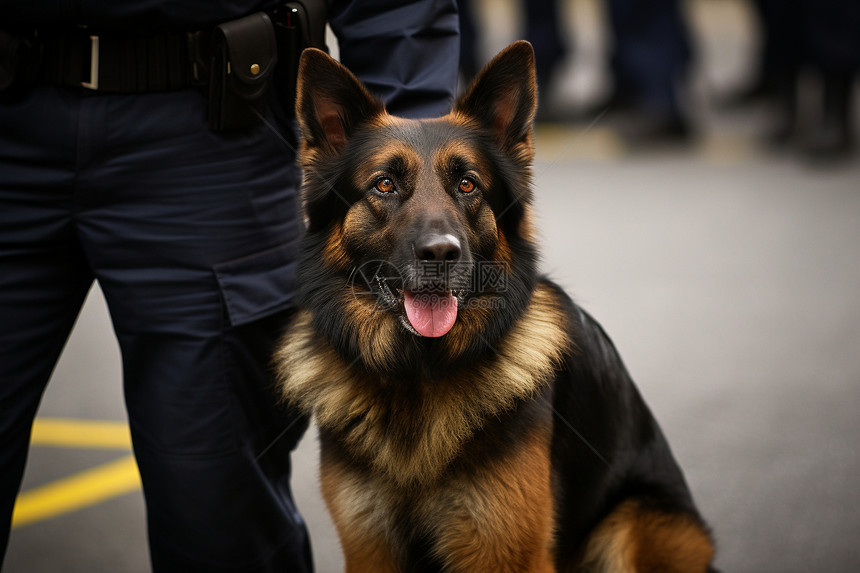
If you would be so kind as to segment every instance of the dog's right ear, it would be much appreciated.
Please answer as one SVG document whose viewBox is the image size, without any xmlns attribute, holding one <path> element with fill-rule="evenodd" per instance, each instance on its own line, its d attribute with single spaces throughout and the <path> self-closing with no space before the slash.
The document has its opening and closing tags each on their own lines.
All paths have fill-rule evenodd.
<svg viewBox="0 0 860 573">
<path fill-rule="evenodd" d="M 463 96 L 455 103 L 454 112 L 474 119 L 490 131 L 503 151 L 527 163 L 533 156 L 532 127 L 537 103 L 537 91 L 534 50 L 528 42 L 518 41 L 503 50 L 486 65 Z"/>
<path fill-rule="evenodd" d="M 328 153 L 340 154 L 348 139 L 358 126 L 384 113 L 384 105 L 377 101 L 348 69 L 321 50 L 308 48 L 301 55 L 298 74 L 296 113 L 306 148 Z"/>
</svg>

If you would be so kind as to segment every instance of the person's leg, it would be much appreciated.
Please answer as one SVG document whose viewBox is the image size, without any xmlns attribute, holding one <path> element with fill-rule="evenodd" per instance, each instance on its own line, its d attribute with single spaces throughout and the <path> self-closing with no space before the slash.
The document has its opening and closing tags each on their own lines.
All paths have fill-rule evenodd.
<svg viewBox="0 0 860 573">
<path fill-rule="evenodd" d="M 635 96 L 642 108 L 661 111 L 678 109 L 678 88 L 686 77 L 690 54 L 690 48 L 685 24 L 677 0 L 610 0 L 610 8 L 617 14 L 611 21 L 615 23 L 616 53 L 619 73 L 623 75 L 636 90 Z"/>
<path fill-rule="evenodd" d="M 46 88 L 0 100 L 0 259 L 0 416 L 0 564 L 7 544 L 13 507 L 25 466 L 32 424 L 42 393 L 92 282 L 92 277 L 79 245 L 74 228 L 73 183 L 76 152 L 74 131 L 77 123 L 77 106 L 56 91 Z"/>
<path fill-rule="evenodd" d="M 564 18 L 557 0 L 527 0 L 522 3 L 525 16 L 525 39 L 532 43 L 535 53 L 537 77 L 539 90 L 549 90 L 556 70 L 567 55 L 566 31 L 564 25 Z"/>
<path fill-rule="evenodd" d="M 632 135 L 637 139 L 648 139 L 652 137 L 682 137 L 688 134 L 687 118 L 683 110 L 681 94 L 686 88 L 691 49 L 680 5 L 677 0 L 609 0 L 610 20 L 613 26 L 615 45 L 613 69 L 618 87 L 629 92 L 617 95 L 632 102 L 632 109 L 641 117 L 643 125 L 639 130 L 634 128 Z"/>
<path fill-rule="evenodd" d="M 852 107 L 854 82 L 860 70 L 860 4 L 853 0 L 822 0 L 818 2 L 807 0 L 803 3 L 804 9 L 803 16 L 804 36 L 811 65 L 820 75 L 822 87 L 822 104 L 813 116 L 814 124 L 808 151 L 813 159 L 841 159 L 849 157 L 853 147 Z"/>
<path fill-rule="evenodd" d="M 803 0 L 759 0 L 763 17 L 768 23 L 768 42 L 771 56 L 769 61 L 768 76 L 773 89 L 774 100 L 772 124 L 768 128 L 766 136 L 767 142 L 774 145 L 781 146 L 789 142 L 796 134 L 799 116 L 798 101 L 799 77 L 806 49 L 804 45 Z"/>
<path fill-rule="evenodd" d="M 459 70 L 463 80 L 467 84 L 472 81 L 480 69 L 482 64 L 479 48 L 480 44 L 479 40 L 480 32 L 474 8 L 470 0 L 459 0 L 458 5 L 458 11 L 460 27 L 460 51 Z"/>
<path fill-rule="evenodd" d="M 203 100 L 195 91 L 130 97 L 110 96 L 91 102 L 95 123 L 103 123 L 104 140 L 93 146 L 102 150 L 89 165 L 89 202 L 81 213 L 81 237 L 109 306 L 122 353 L 126 395 L 134 447 L 143 482 L 154 571 L 311 571 L 307 533 L 289 495 L 289 453 L 304 429 L 307 421 L 283 409 L 269 376 L 270 356 L 291 304 L 295 243 L 299 230 L 294 197 L 298 176 L 291 152 L 265 126 L 220 136 L 206 130 Z"/>
</svg>

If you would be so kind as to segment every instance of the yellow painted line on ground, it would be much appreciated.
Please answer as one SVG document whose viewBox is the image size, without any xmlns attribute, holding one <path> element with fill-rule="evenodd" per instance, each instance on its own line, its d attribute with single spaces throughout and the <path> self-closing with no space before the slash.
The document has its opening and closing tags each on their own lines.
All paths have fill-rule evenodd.
<svg viewBox="0 0 860 573">
<path fill-rule="evenodd" d="M 84 508 L 139 489 L 141 485 L 138 469 L 133 455 L 127 455 L 119 459 L 20 493 L 13 512 L 12 524 L 13 528 L 41 521 Z M 131 451 L 131 438 L 127 422 L 57 418 L 37 418 L 33 425 L 31 440 L 33 446 L 81 449 L 109 449 Z"/>
<path fill-rule="evenodd" d="M 31 440 L 31 444 L 35 446 L 47 446 L 89 449 L 114 449 L 131 450 L 131 445 L 130 431 L 126 422 L 107 421 L 81 420 L 58 418 L 37 418 L 34 423 Z"/>
<path fill-rule="evenodd" d="M 582 127 L 548 124 L 537 124 L 535 130 L 536 160 L 545 166 L 560 161 L 583 161 L 616 162 L 625 158 L 634 158 L 644 153 L 650 156 L 655 153 L 671 157 L 684 157 L 678 153 L 688 153 L 690 157 L 694 157 L 715 165 L 734 165 L 761 158 L 763 153 L 761 147 L 751 138 L 736 134 L 726 133 L 704 133 L 693 139 L 685 146 L 655 143 L 641 148 L 627 146 L 622 136 L 614 129 L 598 125 L 590 127 Z M 538 178 L 541 174 L 540 164 L 536 171 Z"/>
<path fill-rule="evenodd" d="M 134 456 L 129 455 L 117 460 L 21 493 L 17 499 L 12 518 L 12 528 L 19 527 L 81 509 L 136 490 L 142 486 Z"/>
<path fill-rule="evenodd" d="M 601 126 L 581 127 L 576 127 L 548 124 L 540 124 L 535 128 L 536 159 L 540 162 L 552 162 L 568 160 L 614 161 L 623 157 L 626 152 L 622 138 L 613 130 Z"/>
<path fill-rule="evenodd" d="M 751 158 L 760 159 L 763 151 L 753 141 L 737 136 L 715 134 L 705 139 L 700 146 L 699 153 L 710 163 L 720 165 L 733 165 L 750 161 Z"/>
</svg>

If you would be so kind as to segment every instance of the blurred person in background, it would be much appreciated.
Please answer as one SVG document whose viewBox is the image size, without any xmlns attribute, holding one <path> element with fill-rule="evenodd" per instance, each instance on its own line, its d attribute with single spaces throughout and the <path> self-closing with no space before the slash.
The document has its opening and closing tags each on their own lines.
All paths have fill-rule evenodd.
<svg viewBox="0 0 860 573">
<path fill-rule="evenodd" d="M 632 143 L 685 141 L 693 134 L 685 102 L 691 56 L 687 25 L 682 14 L 679 0 L 605 0 L 613 46 L 609 63 L 613 84 L 612 92 L 605 100 L 589 106 L 585 112 L 573 113 L 571 109 L 551 105 L 548 96 L 557 80 L 558 70 L 569 52 L 563 15 L 557 0 L 529 0 L 518 3 L 526 24 L 516 32 L 534 45 L 541 97 L 537 120 L 555 122 L 584 120 L 590 122 L 606 113 L 624 112 L 621 133 Z M 474 0 L 460 0 L 461 36 L 461 73 L 468 79 L 482 63 L 478 53 L 480 26 L 475 19 Z"/>
<path fill-rule="evenodd" d="M 546 95 L 550 93 L 558 74 L 558 70 L 568 53 L 567 39 L 563 27 L 564 18 L 560 12 L 557 0 L 523 0 L 520 5 L 524 18 L 524 26 L 518 33 L 522 34 L 524 39 L 531 43 L 535 52 L 536 73 L 541 101 L 538 108 L 539 120 L 548 105 Z M 486 62 L 479 52 L 480 38 L 480 26 L 476 21 L 474 0 L 459 0 L 459 10 L 461 35 L 460 70 L 464 85 L 468 85 Z"/>
<path fill-rule="evenodd" d="M 687 90 L 692 54 L 687 24 L 682 13 L 680 0 L 606 0 L 614 41 L 614 51 L 610 62 L 614 86 L 609 105 L 613 108 L 629 111 L 629 125 L 623 131 L 631 142 L 673 141 L 684 142 L 693 134 L 686 106 Z"/>
<path fill-rule="evenodd" d="M 815 159 L 843 158 L 853 150 L 853 88 L 860 64 L 860 2 L 856 0 L 803 0 L 804 42 L 807 48 L 809 63 L 821 84 L 822 96 L 819 108 L 811 111 L 813 115 L 813 131 L 807 147 L 808 153 Z"/>
<path fill-rule="evenodd" d="M 853 90 L 860 62 L 860 2 L 853 0 L 755 0 L 753 4 L 758 18 L 761 39 L 755 74 L 751 84 L 730 98 L 727 103 L 732 106 L 748 104 L 762 99 L 773 105 L 773 119 L 767 133 L 767 141 L 778 146 L 797 146 L 815 160 L 847 157 L 854 148 L 853 125 Z M 820 89 L 820 97 L 802 98 L 803 87 L 811 84 Z M 811 133 L 802 133 L 801 128 L 811 126 Z"/>
</svg>

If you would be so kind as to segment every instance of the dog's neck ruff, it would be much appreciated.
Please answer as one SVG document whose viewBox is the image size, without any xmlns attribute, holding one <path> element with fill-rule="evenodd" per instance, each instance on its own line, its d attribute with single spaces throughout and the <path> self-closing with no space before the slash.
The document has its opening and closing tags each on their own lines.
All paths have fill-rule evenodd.
<svg viewBox="0 0 860 573">
<path fill-rule="evenodd" d="M 278 376 L 286 400 L 314 416 L 319 427 L 329 432 L 353 454 L 367 462 L 378 472 L 402 486 L 433 481 L 457 457 L 463 446 L 488 419 L 514 407 L 518 402 L 534 397 L 552 378 L 572 344 L 566 328 L 567 317 L 559 294 L 545 285 L 538 285 L 527 309 L 489 357 L 438 380 L 394 380 L 375 377 L 341 357 L 313 327 L 311 313 L 301 312 L 288 331 L 276 357 Z M 396 385 L 412 385 L 409 399 L 398 400 L 406 394 L 397 390 Z"/>
</svg>

